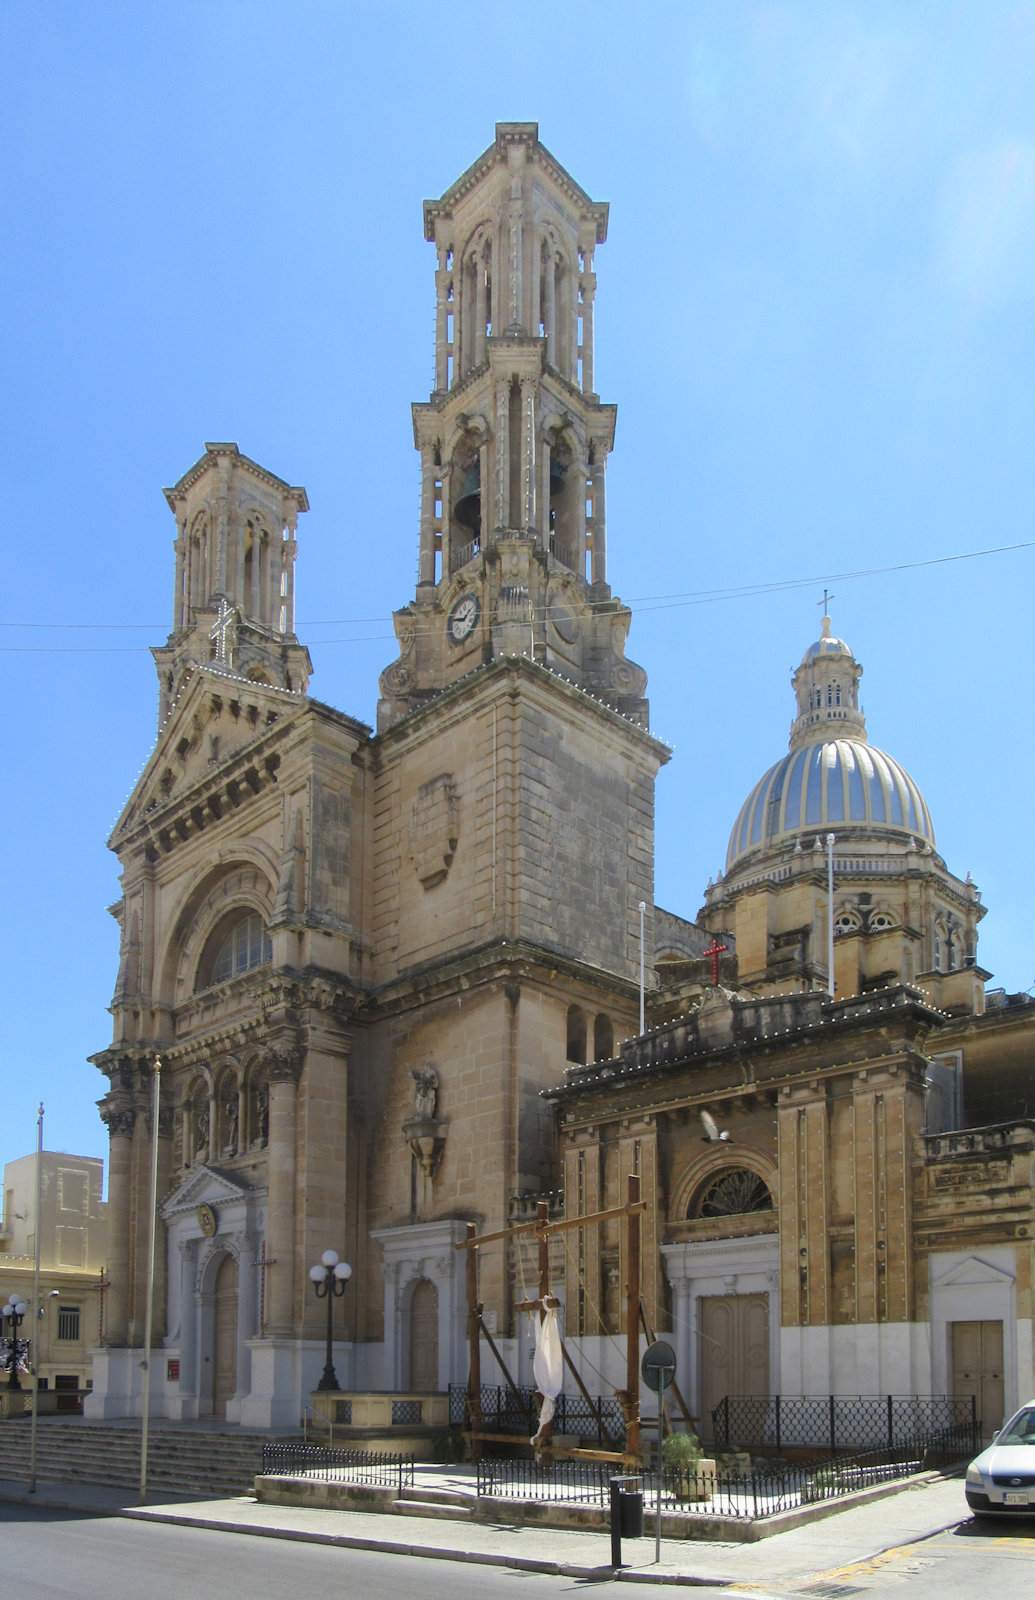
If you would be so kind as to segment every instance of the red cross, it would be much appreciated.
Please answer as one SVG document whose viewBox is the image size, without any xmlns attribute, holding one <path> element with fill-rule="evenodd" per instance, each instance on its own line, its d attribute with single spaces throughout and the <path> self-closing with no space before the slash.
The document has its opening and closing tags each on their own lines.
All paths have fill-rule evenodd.
<svg viewBox="0 0 1035 1600">
<path fill-rule="evenodd" d="M 701 953 L 712 958 L 713 966 L 713 983 L 718 986 L 719 955 L 728 950 L 727 946 L 718 942 L 717 937 L 713 936 L 712 946 Z"/>
</svg>

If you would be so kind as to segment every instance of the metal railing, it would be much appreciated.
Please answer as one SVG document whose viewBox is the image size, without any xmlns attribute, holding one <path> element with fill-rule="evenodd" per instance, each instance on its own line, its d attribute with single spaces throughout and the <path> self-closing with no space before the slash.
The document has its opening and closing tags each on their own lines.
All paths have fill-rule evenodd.
<svg viewBox="0 0 1035 1600">
<path fill-rule="evenodd" d="M 349 1449 L 332 1449 L 307 1443 L 271 1442 L 263 1445 L 261 1474 L 299 1478 L 329 1482 L 352 1482 L 395 1488 L 400 1492 L 414 1485 L 414 1457 L 391 1453 Z"/>
<path fill-rule="evenodd" d="M 929 1396 L 828 1396 L 804 1397 L 725 1397 L 711 1413 L 715 1444 L 721 1448 L 808 1448 L 839 1452 L 882 1449 L 892 1451 L 902 1446 L 919 1445 L 948 1452 L 958 1448 L 960 1457 L 979 1449 L 980 1428 L 973 1397 Z"/>
<path fill-rule="evenodd" d="M 844 1497 L 866 1487 L 915 1474 L 923 1469 L 923 1448 L 907 1447 L 891 1452 L 872 1452 L 806 1464 L 775 1463 L 746 1472 L 681 1469 L 662 1472 L 662 1512 L 717 1517 L 759 1520 L 804 1505 Z M 477 1490 L 479 1497 L 523 1499 L 607 1507 L 614 1465 L 596 1462 L 483 1459 L 478 1468 Z M 657 1494 L 657 1473 L 646 1469 L 642 1475 L 646 1510 L 653 1510 Z"/>
<path fill-rule="evenodd" d="M 553 1433 L 575 1435 L 582 1439 L 591 1439 L 607 1449 L 621 1444 L 625 1434 L 621 1405 L 614 1395 L 592 1397 L 591 1404 L 582 1395 L 557 1395 L 553 1424 Z M 534 1387 L 522 1388 L 515 1393 L 508 1385 L 481 1385 L 482 1426 L 488 1432 L 512 1430 L 525 1433 L 534 1433 L 538 1426 Z M 466 1386 L 452 1383 L 449 1388 L 449 1419 L 452 1426 L 460 1426 L 469 1421 Z"/>
</svg>

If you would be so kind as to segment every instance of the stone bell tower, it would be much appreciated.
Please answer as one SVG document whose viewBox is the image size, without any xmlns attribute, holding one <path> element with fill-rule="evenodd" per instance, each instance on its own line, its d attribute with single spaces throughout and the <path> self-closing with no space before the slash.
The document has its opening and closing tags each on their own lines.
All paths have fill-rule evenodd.
<svg viewBox="0 0 1035 1600">
<path fill-rule="evenodd" d="M 631 615 L 607 586 L 605 465 L 614 440 L 616 407 L 599 402 L 593 379 L 594 250 L 606 237 L 608 206 L 589 197 L 540 143 L 535 123 L 498 123 L 495 142 L 437 201 L 424 202 L 425 237 L 437 246 L 435 388 L 429 400 L 413 406 L 414 437 L 422 472 L 418 589 L 415 600 L 394 616 L 401 657 L 382 674 L 379 727 L 384 728 L 478 666 L 503 657 L 527 656 L 590 691 L 614 709 L 646 727 L 645 673 L 623 655 Z"/>
<path fill-rule="evenodd" d="M 292 487 L 239 452 L 234 443 L 207 443 L 204 456 L 164 494 L 177 522 L 173 629 L 165 646 L 153 650 L 160 681 L 159 722 L 162 726 L 192 665 L 222 665 L 249 679 L 304 693 L 313 668 L 308 652 L 294 634 L 294 570 L 297 516 L 309 509 L 305 488 Z"/>
</svg>

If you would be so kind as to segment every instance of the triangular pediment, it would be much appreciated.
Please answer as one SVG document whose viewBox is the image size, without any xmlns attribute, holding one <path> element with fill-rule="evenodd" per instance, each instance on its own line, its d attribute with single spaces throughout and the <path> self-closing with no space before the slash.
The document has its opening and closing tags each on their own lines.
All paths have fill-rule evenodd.
<svg viewBox="0 0 1035 1600">
<path fill-rule="evenodd" d="M 975 1256 L 970 1256 L 935 1281 L 938 1288 L 947 1287 L 980 1286 L 1010 1284 L 1015 1283 L 1015 1275 Z"/>
<path fill-rule="evenodd" d="M 161 1214 L 165 1220 L 193 1211 L 200 1205 L 225 1206 L 254 1197 L 265 1190 L 265 1186 L 252 1185 L 238 1177 L 216 1167 L 201 1165 L 190 1174 L 162 1205 Z"/>
<path fill-rule="evenodd" d="M 263 781 L 264 767 L 260 764 L 250 776 L 246 756 L 269 739 L 271 729 L 307 703 L 303 696 L 268 685 L 256 683 L 215 667 L 197 667 L 183 689 L 159 734 L 153 751 L 125 805 L 109 841 L 114 848 L 140 824 L 190 829 L 190 816 L 219 814 L 219 790 L 226 781 L 247 787 Z"/>
</svg>

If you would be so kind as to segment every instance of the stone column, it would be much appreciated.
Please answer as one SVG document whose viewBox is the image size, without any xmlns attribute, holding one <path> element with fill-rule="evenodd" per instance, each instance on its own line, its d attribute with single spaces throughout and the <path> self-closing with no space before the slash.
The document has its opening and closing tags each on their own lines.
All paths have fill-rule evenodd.
<svg viewBox="0 0 1035 1600">
<path fill-rule="evenodd" d="M 294 1331 L 294 1244 L 296 1157 L 296 1101 L 300 1056 L 293 1052 L 271 1056 L 269 1071 L 269 1127 L 267 1153 L 268 1188 L 266 1234 L 269 1255 L 276 1264 L 269 1269 L 267 1334 L 272 1337 L 290 1337 Z"/>
<path fill-rule="evenodd" d="M 584 264 L 582 276 L 582 362 L 581 385 L 583 393 L 590 395 L 594 393 L 594 355 L 593 340 L 594 326 L 593 321 L 596 280 L 596 276 L 592 269 L 592 252 L 587 252 L 584 257 Z"/>
<path fill-rule="evenodd" d="M 534 531 L 536 518 L 536 494 L 535 383 L 531 377 L 522 377 L 520 381 L 522 425 L 521 524 L 524 531 Z"/>
<path fill-rule="evenodd" d="M 288 537 L 283 544 L 283 563 L 287 579 L 285 600 L 286 616 L 285 633 L 293 634 L 295 629 L 294 614 L 294 567 L 297 550 L 296 532 L 297 528 L 297 511 L 291 507 L 286 514 L 286 526 Z"/>
<path fill-rule="evenodd" d="M 447 265 L 448 247 L 443 241 L 437 241 L 438 268 L 435 276 L 436 296 L 435 345 L 435 390 L 445 392 L 448 388 L 448 351 L 447 322 L 449 311 L 448 297 L 451 275 Z M 456 332 L 454 304 L 454 346 Z"/>
<path fill-rule="evenodd" d="M 174 608 L 173 613 L 173 630 L 177 631 L 184 625 L 183 604 L 186 540 L 184 532 L 185 519 L 179 521 L 178 534 L 175 547 Z"/>
<path fill-rule="evenodd" d="M 485 358 L 487 312 L 486 297 L 485 268 L 484 261 L 480 253 L 475 258 L 474 269 L 476 277 L 475 290 L 476 321 L 473 345 L 473 362 L 477 367 Z"/>
<path fill-rule="evenodd" d="M 592 542 L 592 582 L 606 582 L 606 492 L 605 488 L 606 454 L 602 445 L 596 445 L 590 472 L 592 483 L 593 517 Z"/>
<path fill-rule="evenodd" d="M 108 1346 L 125 1346 L 128 1340 L 129 1289 L 132 1179 L 131 1175 L 133 1134 L 136 1113 L 131 1107 L 102 1106 L 102 1115 L 109 1132 L 108 1218 L 108 1250 L 107 1273 L 110 1281 L 104 1313 L 104 1344 Z"/>
<path fill-rule="evenodd" d="M 506 529 L 509 524 L 509 474 L 510 470 L 509 449 L 509 380 L 501 374 L 497 380 L 495 398 L 494 474 L 495 480 L 495 525 L 497 529 Z"/>
<path fill-rule="evenodd" d="M 554 254 L 551 249 L 547 254 L 544 264 L 544 294 L 543 317 L 547 348 L 547 360 L 550 365 L 557 367 L 556 273 L 556 263 Z"/>
<path fill-rule="evenodd" d="M 431 447 L 424 445 L 421 454 L 421 495 L 419 553 L 419 584 L 433 584 L 435 580 L 435 563 L 434 540 L 436 468 Z"/>
<path fill-rule="evenodd" d="M 218 474 L 218 488 L 216 506 L 216 515 L 214 563 L 214 588 L 222 593 L 226 593 L 228 570 L 228 550 L 230 463 L 225 457 L 219 461 Z"/>
</svg>

